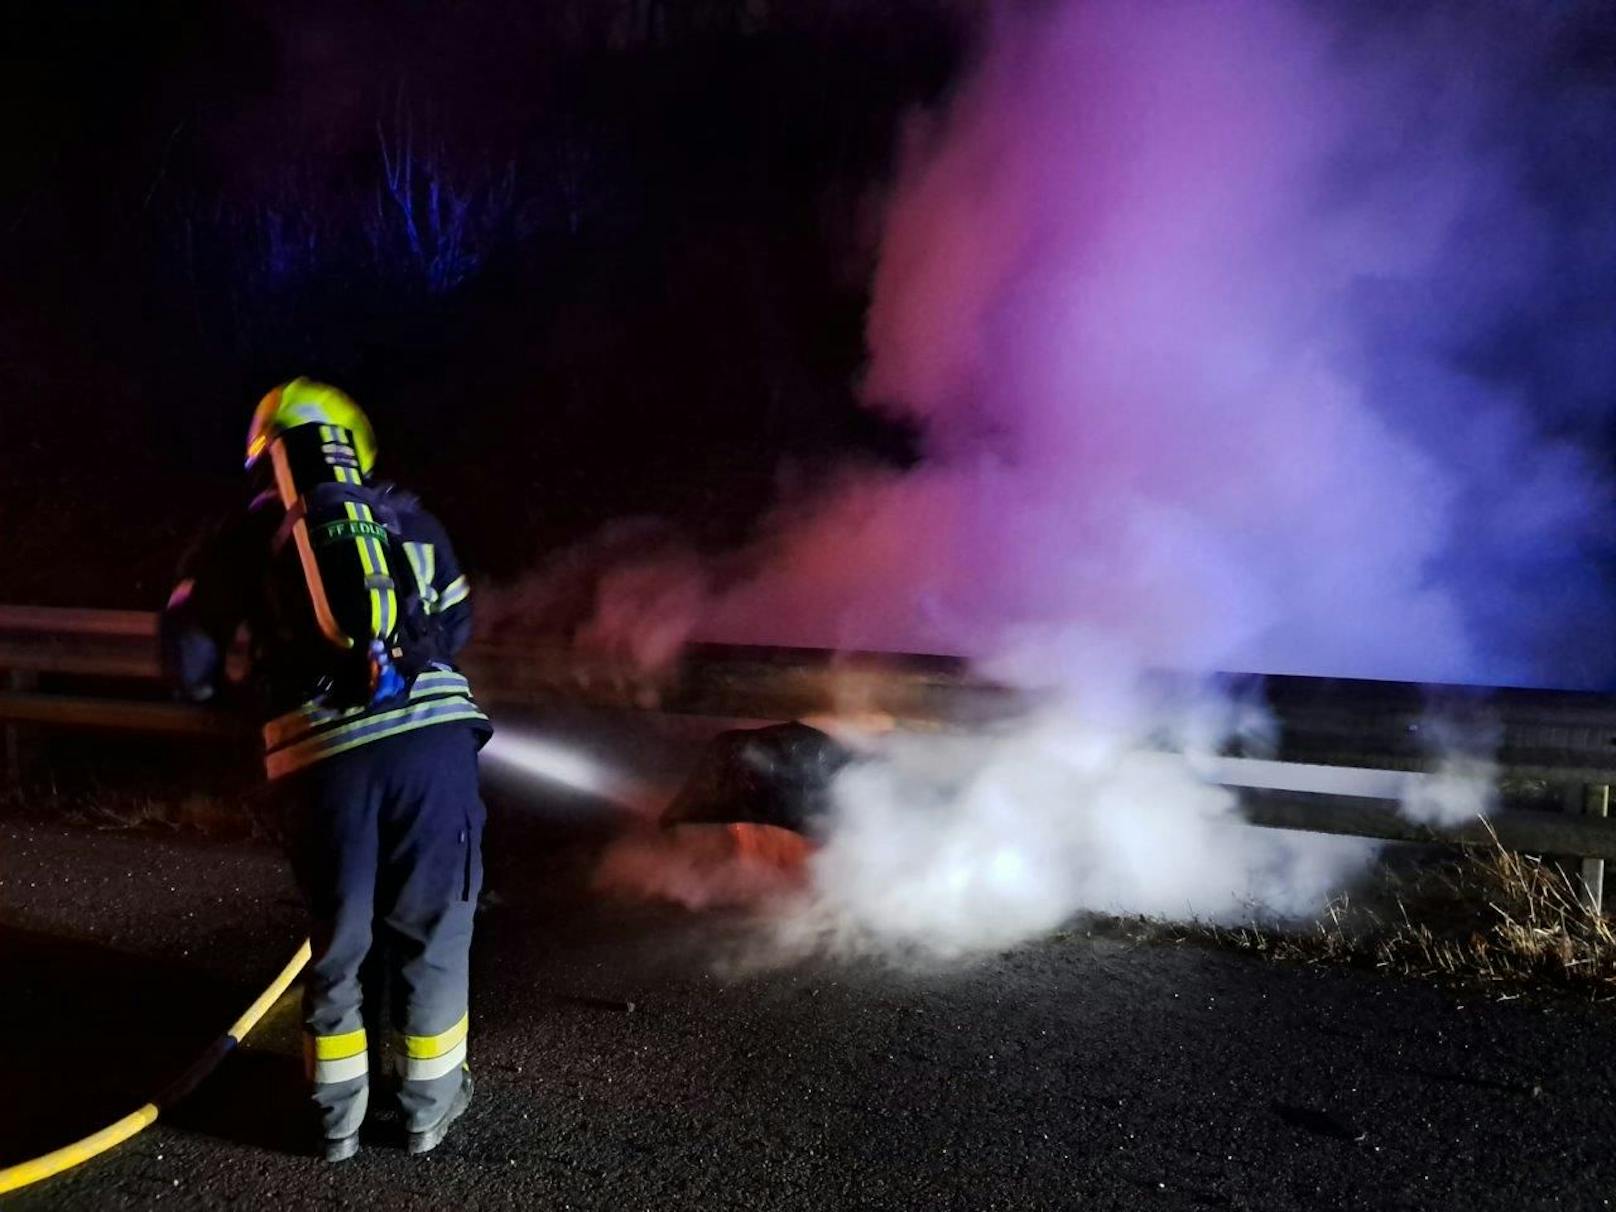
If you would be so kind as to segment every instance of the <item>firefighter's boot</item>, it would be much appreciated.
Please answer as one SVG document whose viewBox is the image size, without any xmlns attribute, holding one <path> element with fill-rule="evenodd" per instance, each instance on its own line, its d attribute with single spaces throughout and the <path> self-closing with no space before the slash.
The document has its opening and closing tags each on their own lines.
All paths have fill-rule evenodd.
<svg viewBox="0 0 1616 1212">
<path fill-rule="evenodd" d="M 460 1084 L 447 1110 L 438 1122 L 420 1131 L 410 1131 L 407 1135 L 407 1150 L 411 1155 L 427 1153 L 442 1142 L 450 1127 L 466 1110 L 473 1094 L 474 1086 L 470 1072 L 462 1069 Z"/>
</svg>

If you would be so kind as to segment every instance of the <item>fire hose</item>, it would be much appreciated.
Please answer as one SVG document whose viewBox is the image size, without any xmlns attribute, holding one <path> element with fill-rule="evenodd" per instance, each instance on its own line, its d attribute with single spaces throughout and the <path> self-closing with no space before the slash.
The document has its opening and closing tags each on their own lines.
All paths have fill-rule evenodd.
<svg viewBox="0 0 1616 1212">
<path fill-rule="evenodd" d="M 194 1090 L 248 1034 L 297 977 L 311 956 L 310 944 L 306 939 L 280 973 L 226 1032 L 216 1039 L 187 1069 L 168 1084 L 153 1099 L 131 1113 L 92 1134 L 52 1152 L 0 1169 L 0 1194 L 16 1190 L 72 1168 L 128 1140 L 156 1121 L 162 1111 L 169 1109 Z"/>
</svg>

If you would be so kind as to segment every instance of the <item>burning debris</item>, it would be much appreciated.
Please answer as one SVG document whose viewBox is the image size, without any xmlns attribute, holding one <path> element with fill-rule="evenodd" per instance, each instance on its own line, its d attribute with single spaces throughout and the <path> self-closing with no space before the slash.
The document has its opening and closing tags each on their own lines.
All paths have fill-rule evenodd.
<svg viewBox="0 0 1616 1212">
<path fill-rule="evenodd" d="M 722 732 L 710 742 L 689 779 L 669 805 L 662 819 L 665 826 L 719 823 L 746 823 L 780 828 L 815 837 L 829 809 L 829 792 L 834 779 L 854 757 L 853 750 L 826 732 L 797 720 L 783 724 Z"/>
<path fill-rule="evenodd" d="M 634 831 L 608 847 L 596 872 L 595 886 L 602 891 L 674 902 L 695 909 L 752 903 L 801 892 L 807 887 L 809 858 L 829 807 L 831 782 L 855 757 L 852 749 L 819 728 L 797 721 L 777 725 L 724 731 L 709 742 L 691 774 L 662 815 L 659 829 Z"/>
<path fill-rule="evenodd" d="M 803 835 L 775 825 L 734 822 L 675 825 L 664 829 L 638 830 L 623 835 L 606 848 L 595 870 L 593 885 L 597 891 L 633 899 L 672 902 L 693 910 L 752 905 L 798 895 L 806 889 L 812 844 Z"/>
<path fill-rule="evenodd" d="M 694 909 L 754 903 L 806 891 L 809 878 L 808 863 L 827 827 L 834 781 L 858 756 L 852 744 L 802 720 L 722 732 L 708 743 L 691 774 L 663 813 L 657 830 L 631 832 L 608 848 L 596 872 L 596 887 L 603 891 L 675 902 Z"/>
</svg>

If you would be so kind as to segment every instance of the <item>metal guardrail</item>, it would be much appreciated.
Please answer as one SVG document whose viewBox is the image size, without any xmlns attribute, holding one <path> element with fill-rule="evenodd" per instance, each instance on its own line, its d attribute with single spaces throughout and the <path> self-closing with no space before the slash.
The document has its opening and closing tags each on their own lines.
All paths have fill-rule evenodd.
<svg viewBox="0 0 1616 1212">
<path fill-rule="evenodd" d="M 0 610 L 0 630 L 26 633 L 89 636 L 112 636 L 154 639 L 157 631 L 157 616 L 151 612 L 23 606 L 2 606 Z"/>
<path fill-rule="evenodd" d="M 973 723 L 1012 715 L 1027 704 L 1023 695 L 973 678 L 959 659 L 908 654 L 834 653 L 818 649 L 693 645 L 668 669 L 649 674 L 627 662 L 583 655 L 558 647 L 477 641 L 462 658 L 481 700 L 496 706 L 542 705 L 557 698 L 691 714 L 783 720 L 838 709 L 881 711 L 903 721 Z M 1434 718 L 1453 705 L 1483 704 L 1488 727 L 1496 733 L 1493 756 L 1502 776 L 1616 784 L 1616 695 L 1287 676 L 1229 675 L 1233 689 L 1269 710 L 1278 725 L 1277 752 L 1282 760 L 1401 770 L 1430 769 L 1442 748 L 1432 740 Z M 154 614 L 0 606 L 0 672 L 9 673 L 12 692 L 30 692 L 40 678 L 128 680 L 134 700 L 159 677 Z M 74 709 L 71 722 L 84 726 L 141 727 L 162 715 L 125 716 L 116 695 L 97 695 L 104 709 Z M 0 708 L 0 718 L 32 718 L 55 709 L 14 693 Z"/>
<path fill-rule="evenodd" d="M 1268 709 L 1277 725 L 1274 756 L 1279 762 L 1360 769 L 1363 787 L 1321 793 L 1302 782 L 1241 793 L 1247 819 L 1256 825 L 1397 840 L 1464 843 L 1496 839 L 1510 848 L 1580 857 L 1587 895 L 1598 901 L 1605 859 L 1616 859 L 1616 822 L 1606 819 L 1610 786 L 1616 783 L 1616 697 L 1596 694 L 1283 676 L 1229 675 L 1232 691 Z M 1028 707 L 1026 695 L 973 678 L 963 661 L 946 657 L 692 644 L 669 668 L 651 674 L 632 665 L 548 646 L 474 642 L 461 661 L 483 702 L 493 708 L 533 708 L 563 700 L 602 706 L 758 720 L 788 719 L 837 710 L 876 711 L 911 724 L 976 724 L 1009 717 Z M 120 730 L 183 737 L 239 733 L 242 725 L 223 712 L 164 701 L 157 689 L 156 617 L 146 613 L 0 606 L 0 666 L 10 688 L 0 693 L 9 767 L 18 762 L 17 724 Z M 1439 718 L 1452 709 L 1481 715 L 1496 742 L 1493 755 L 1500 778 L 1557 786 L 1567 812 L 1500 810 L 1481 823 L 1443 829 L 1411 823 L 1369 776 L 1380 771 L 1432 771 L 1441 761 Z M 92 692 L 71 687 L 85 678 L 98 683 Z"/>
</svg>

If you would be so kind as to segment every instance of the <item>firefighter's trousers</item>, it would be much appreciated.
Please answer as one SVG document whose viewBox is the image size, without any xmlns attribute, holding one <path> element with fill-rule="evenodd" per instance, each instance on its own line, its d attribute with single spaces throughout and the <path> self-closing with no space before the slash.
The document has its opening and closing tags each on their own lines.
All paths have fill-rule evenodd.
<svg viewBox="0 0 1616 1212">
<path fill-rule="evenodd" d="M 480 847 L 485 815 L 477 784 L 477 737 L 468 726 L 447 722 L 421 728 L 326 758 L 281 780 L 293 866 L 312 915 L 312 957 L 305 974 L 305 1044 L 314 1100 L 326 1138 L 344 1137 L 358 1130 L 368 1105 L 371 1045 L 364 1020 L 379 1021 L 378 1006 L 362 1016 L 361 966 L 371 951 L 389 990 L 390 1052 L 406 1131 L 429 1129 L 444 1115 L 459 1088 L 465 1067 L 468 1014 L 468 962 L 474 909 L 482 878 Z"/>
</svg>

